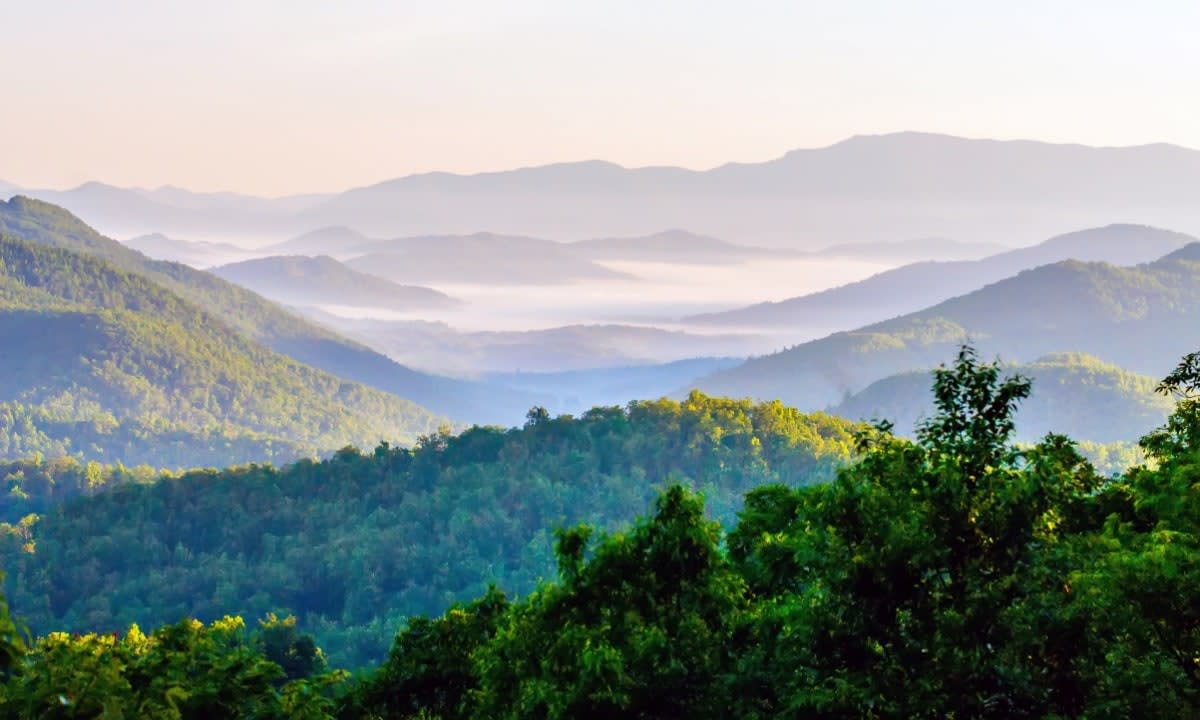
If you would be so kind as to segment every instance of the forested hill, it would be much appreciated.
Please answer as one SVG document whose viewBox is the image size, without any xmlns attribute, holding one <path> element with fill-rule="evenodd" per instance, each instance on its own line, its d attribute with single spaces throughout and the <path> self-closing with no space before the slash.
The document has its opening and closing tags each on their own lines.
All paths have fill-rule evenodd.
<svg viewBox="0 0 1200 720">
<path fill-rule="evenodd" d="M 0 457 L 73 454 L 84 458 L 171 467 L 216 465 L 266 459 L 289 460 L 303 454 L 332 451 L 349 444 L 372 445 L 382 439 L 404 442 L 433 431 L 445 421 L 409 401 L 338 378 L 271 351 L 231 329 L 222 318 L 201 309 L 144 276 L 118 268 L 102 258 L 0 236 L 0 337 L 4 337 L 4 372 L 0 379 Z"/>
<path fill-rule="evenodd" d="M 1045 354 L 1066 351 L 1086 353 L 1135 372 L 1158 377 L 1193 346 L 1196 338 L 1183 329 L 1194 327 L 1200 312 L 1200 262 L 1193 260 L 1199 249 L 1190 245 L 1158 261 L 1132 267 L 1069 261 L 1038 267 L 924 310 L 848 332 L 841 332 L 756 359 L 700 380 L 696 385 L 708 393 L 781 399 L 802 408 L 824 408 L 839 402 L 876 381 L 897 373 L 936 366 L 964 342 L 972 341 L 985 356 L 998 355 L 1010 362 L 1029 362 Z"/>
<path fill-rule="evenodd" d="M 461 421 L 510 423 L 516 421 L 528 408 L 537 403 L 537 397 L 502 388 L 426 374 L 407 368 L 376 352 L 288 312 L 256 294 L 212 274 L 177 263 L 156 261 L 101 235 L 66 210 L 48 203 L 19 196 L 0 202 L 0 232 L 36 243 L 99 256 L 123 271 L 144 276 L 225 321 L 247 337 L 296 360 L 344 378 L 389 392 Z"/>
<path fill-rule="evenodd" d="M 234 611 L 253 618 L 274 611 L 295 613 L 337 661 L 355 666 L 383 655 L 391 636 L 411 613 L 440 613 L 453 600 L 474 597 L 494 581 L 506 590 L 524 593 L 553 574 L 553 529 L 585 520 L 612 529 L 642 514 L 665 483 L 678 481 L 703 492 L 714 515 L 731 523 L 743 493 L 757 484 L 779 482 L 792 486 L 828 480 L 852 452 L 854 424 L 824 414 L 804 415 L 776 403 L 759 405 L 695 395 L 684 401 L 633 402 L 628 408 L 597 408 L 576 419 L 533 413 L 521 429 L 474 428 L 456 436 L 436 435 L 410 449 L 381 446 L 371 454 L 341 452 L 324 462 L 193 472 L 147 484 L 128 484 L 98 492 L 110 483 L 134 480 L 123 471 L 66 464 L 56 471 L 58 483 L 27 467 L 0 468 L 9 485 L 0 497 L 7 526 L 0 558 L 8 573 L 11 606 L 37 629 L 118 630 L 132 622 L 159 624 L 187 615 L 209 620 Z M 36 520 L 17 524 L 18 518 L 34 510 L 46 513 Z M 70 503 L 71 494 L 96 494 Z"/>
<path fill-rule="evenodd" d="M 1024 442 L 1035 442 L 1050 432 L 1064 433 L 1077 440 L 1101 443 L 1131 443 L 1163 423 L 1173 408 L 1173 400 L 1156 393 L 1157 379 L 1127 371 L 1091 356 L 1075 353 L 1053 353 L 1026 364 L 1006 365 L 1004 370 L 1032 380 L 1034 393 L 1017 412 L 1017 439 Z M 894 422 L 897 434 L 911 437 L 920 419 L 931 417 L 934 411 L 933 399 L 929 392 L 929 370 L 914 370 L 879 380 L 830 409 L 831 414 L 861 420 L 885 419 Z"/>
</svg>

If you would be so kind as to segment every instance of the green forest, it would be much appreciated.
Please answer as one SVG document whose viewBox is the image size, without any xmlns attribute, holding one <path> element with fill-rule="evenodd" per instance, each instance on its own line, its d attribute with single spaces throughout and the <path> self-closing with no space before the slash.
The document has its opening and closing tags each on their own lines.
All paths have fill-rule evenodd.
<svg viewBox="0 0 1200 720">
<path fill-rule="evenodd" d="M 1188 355 L 1156 389 L 1178 401 L 1167 420 L 1140 441 L 1147 462 L 1116 476 L 1098 473 L 1065 436 L 1049 434 L 1032 444 L 1016 443 L 1016 413 L 1032 383 L 964 349 L 954 363 L 933 372 L 932 411 L 906 440 L 883 422 L 865 426 L 785 408 L 704 397 L 595 410 L 578 419 L 532 411 L 524 428 L 427 435 L 412 449 L 345 450 L 327 461 L 155 476 L 95 465 L 11 466 L 5 524 L 8 607 L 0 608 L 0 715 L 7 717 L 304 718 L 1187 718 L 1200 714 L 1200 483 L 1200 355 Z M 361 665 L 375 650 L 339 624 L 394 613 L 410 617 L 386 631 L 391 619 L 357 629 L 392 637 L 386 657 Z M 355 519 L 353 536 L 331 522 L 338 512 Z"/>
<path fill-rule="evenodd" d="M 484 593 L 490 582 L 522 595 L 555 574 L 553 529 L 585 521 L 611 531 L 645 512 L 661 489 L 675 482 L 706 494 L 712 515 L 732 525 L 744 492 L 764 483 L 798 485 L 830 480 L 850 455 L 859 426 L 824 414 L 804 415 L 777 403 L 755 404 L 696 395 L 682 401 L 635 402 L 624 408 L 597 408 L 580 417 L 553 417 L 535 408 L 523 427 L 509 430 L 477 427 L 456 435 L 443 432 L 423 436 L 412 448 L 381 445 L 366 454 L 349 447 L 320 462 L 304 460 L 281 468 L 255 465 L 165 475 L 66 460 L 0 465 L 0 559 L 8 570 L 10 599 L 34 630 L 117 631 L 136 621 L 151 627 L 187 616 L 210 620 L 229 612 L 257 618 L 271 612 L 296 615 L 337 663 L 354 668 L 384 658 L 390 634 L 410 615 L 440 613 L 451 603 Z"/>
</svg>

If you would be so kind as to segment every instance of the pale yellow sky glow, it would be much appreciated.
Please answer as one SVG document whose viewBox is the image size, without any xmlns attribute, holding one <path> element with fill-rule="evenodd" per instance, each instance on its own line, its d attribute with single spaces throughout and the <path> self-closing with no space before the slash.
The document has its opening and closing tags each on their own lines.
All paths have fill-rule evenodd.
<svg viewBox="0 0 1200 720">
<path fill-rule="evenodd" d="M 261 194 L 332 191 L 426 170 L 474 172 L 598 157 L 631 166 L 666 164 L 703 168 L 729 161 L 763 161 L 794 148 L 825 145 L 858 133 L 918 130 L 973 136 L 1121 145 L 1163 141 L 1200 148 L 1200 97 L 1194 82 L 1200 75 L 1200 2 L 768 2 L 368 2 L 129 0 L 90 2 L 0 0 L 0 63 L 5 69 L 0 116 L 0 179 L 26 187 L 67 187 L 89 180 L 148 187 L 172 184 L 199 190 L 231 190 Z"/>
</svg>

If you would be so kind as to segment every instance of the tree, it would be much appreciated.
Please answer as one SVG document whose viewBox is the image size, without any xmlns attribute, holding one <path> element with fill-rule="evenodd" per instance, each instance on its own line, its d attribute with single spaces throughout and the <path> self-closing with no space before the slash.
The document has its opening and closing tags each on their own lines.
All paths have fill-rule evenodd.
<svg viewBox="0 0 1200 720">
<path fill-rule="evenodd" d="M 17 623 L 10 615 L 6 598 L 0 592 L 0 679 L 6 679 L 16 668 L 17 664 L 25 653 L 25 645 L 23 641 L 21 629 Z M 0 571 L 0 586 L 3 585 L 4 574 Z M 1 700 L 4 695 L 0 695 Z"/>
<path fill-rule="evenodd" d="M 727 716 L 729 701 L 721 679 L 730 669 L 726 650 L 733 618 L 745 605 L 744 588 L 720 549 L 720 526 L 704 519 L 702 501 L 676 485 L 659 497 L 654 518 L 639 523 L 628 533 L 603 538 L 585 563 L 581 552 L 588 533 L 568 532 L 560 536 L 559 553 L 563 574 L 559 585 L 548 585 L 514 608 L 496 636 L 476 654 L 479 690 L 474 693 L 474 718 L 714 718 Z"/>
<path fill-rule="evenodd" d="M 1052 436 L 1025 452 L 1010 445 L 1016 403 L 1031 391 L 1023 378 L 1000 378 L 997 365 L 980 363 L 971 348 L 964 348 L 954 365 L 934 372 L 935 415 L 921 428 L 916 444 L 881 433 L 866 439 L 862 460 L 844 470 L 828 488 L 797 490 L 795 500 L 775 492 L 757 495 L 742 518 L 760 528 L 755 535 L 736 530 L 735 556 L 768 598 L 760 600 L 740 644 L 739 711 L 744 717 L 768 717 L 783 713 L 824 717 L 1010 717 L 1034 705 L 1019 680 L 1020 669 L 1006 667 L 1002 651 L 1013 638 L 1003 612 L 1026 592 L 1023 580 L 1040 547 L 1060 534 L 1062 508 L 1094 491 L 1099 480 L 1066 439 Z"/>
</svg>

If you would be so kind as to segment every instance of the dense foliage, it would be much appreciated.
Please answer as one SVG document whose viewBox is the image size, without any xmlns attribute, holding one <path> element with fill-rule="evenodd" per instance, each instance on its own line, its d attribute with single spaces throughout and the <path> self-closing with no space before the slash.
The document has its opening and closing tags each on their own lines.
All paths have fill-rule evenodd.
<svg viewBox="0 0 1200 720">
<path fill-rule="evenodd" d="M 135 622 L 158 625 L 188 616 L 211 620 L 230 612 L 257 618 L 272 612 L 295 614 L 339 664 L 354 667 L 383 657 L 389 636 L 409 615 L 441 613 L 451 602 L 478 596 L 494 581 L 509 592 L 526 593 L 553 573 L 553 527 L 585 521 L 612 529 L 638 516 L 667 484 L 677 482 L 704 492 L 714 516 L 732 523 L 744 492 L 763 483 L 805 484 L 828 480 L 851 455 L 855 425 L 826 415 L 803 415 L 778 403 L 754 404 L 694 394 L 685 401 L 634 402 L 626 408 L 597 408 L 576 419 L 535 410 L 521 429 L 474 428 L 458 435 L 428 434 L 413 449 L 381 445 L 368 455 L 347 449 L 322 462 L 303 461 L 283 468 L 247 466 L 170 475 L 148 484 L 145 472 L 68 462 L 10 465 L 0 501 L 0 557 L 9 571 L 10 600 L 35 630 L 118 631 Z"/>
<path fill-rule="evenodd" d="M 99 258 L 0 236 L 0 333 L 6 345 L 5 372 L 0 379 L 0 457 L 76 454 L 89 459 L 113 459 L 166 466 L 192 466 L 276 458 L 286 460 L 355 443 L 373 443 L 381 439 L 409 440 L 435 429 L 442 421 L 414 404 L 298 363 L 236 333 L 225 322 L 143 276 L 125 272 Z"/>
<path fill-rule="evenodd" d="M 1200 359 L 1192 354 L 1158 388 L 1180 400 L 1169 420 L 1141 442 L 1152 463 L 1116 477 L 1101 477 L 1064 436 L 1048 435 L 1030 447 L 1014 444 L 1015 410 L 1032 388 L 1026 377 L 1006 377 L 967 348 L 953 365 L 934 372 L 934 411 L 910 440 L 895 437 L 886 424 L 855 429 L 859 460 L 843 465 L 831 482 L 803 485 L 768 482 L 749 491 L 731 532 L 706 515 L 701 495 L 671 482 L 658 495 L 653 514 L 624 529 L 567 524 L 553 539 L 558 576 L 513 599 L 494 587 L 434 618 L 410 617 L 381 665 L 351 681 L 327 669 L 323 655 L 293 620 L 268 615 L 253 634 L 237 618 L 168 624 L 146 637 L 134 626 L 122 636 L 49 634 L 28 649 L 0 604 L 0 717 L 293 717 L 359 719 L 609 718 L 1191 718 L 1200 714 Z M 574 475 L 595 480 L 593 463 L 614 462 L 612 478 L 634 475 L 631 456 L 667 460 L 674 471 L 708 472 L 707 496 L 721 501 L 749 466 L 786 480 L 786 457 L 801 463 L 789 470 L 810 473 L 818 462 L 811 447 L 843 441 L 851 427 L 770 407 L 694 396 L 681 406 L 663 402 L 595 412 L 580 420 L 532 414 L 522 431 L 478 430 L 429 440 L 409 455 L 381 447 L 372 459 L 348 452 L 320 468 L 345 463 L 364 473 L 373 461 L 410 465 L 458 456 L 577 458 L 583 437 L 596 448 Z M 143 516 L 171 505 L 142 499 L 193 482 L 222 498 L 221 484 L 186 478 L 118 487 L 73 506 L 97 513 L 96 529 L 118 521 L 102 504 L 110 499 Z M 172 512 L 177 525 L 191 517 L 212 520 L 196 496 Z M 33 565 L 17 561 L 16 607 Z M 476 494 L 475 512 L 516 500 Z M 63 561 L 88 570 L 79 556 L 49 563 L 36 572 L 47 573 Z M 50 513 L 47 528 L 78 516 Z M 448 478 L 449 463 L 434 475 L 436 485 Z M 725 434 L 741 418 L 747 430 Z M 452 541 L 455 527 L 436 529 Z"/>
<path fill-rule="evenodd" d="M 910 442 L 880 429 L 860 435 L 863 457 L 831 483 L 797 488 L 765 486 L 750 492 L 736 528 L 726 537 L 703 516 L 699 499 L 676 487 L 659 498 L 656 514 L 627 531 L 591 541 L 586 527 L 560 534 L 557 549 L 561 578 L 515 604 L 493 597 L 455 608 L 439 619 L 414 621 L 398 638 L 388 661 L 342 702 L 345 718 L 639 717 L 644 718 L 1067 718 L 1194 718 L 1200 710 L 1200 565 L 1200 513 L 1196 513 L 1200 418 L 1195 357 L 1162 387 L 1185 397 L 1170 422 L 1144 442 L 1157 465 L 1108 480 L 1096 474 L 1065 437 L 1050 435 L 1029 449 L 1012 445 L 1013 411 L 1031 388 L 1023 377 L 1006 378 L 965 350 L 954 367 L 936 372 L 934 413 Z"/>
<path fill-rule="evenodd" d="M 313 666 L 311 674 L 293 677 L 264 648 L 265 639 L 278 632 L 276 619 L 251 636 L 240 618 L 223 618 L 207 626 L 190 619 L 167 625 L 146 636 L 135 624 L 123 635 L 51 633 L 37 642 L 19 662 L 8 683 L 0 687 L 0 718 L 223 718 L 298 719 L 316 720 L 332 717 L 334 701 L 325 689 L 345 678 L 342 672 L 323 673 Z"/>
</svg>

